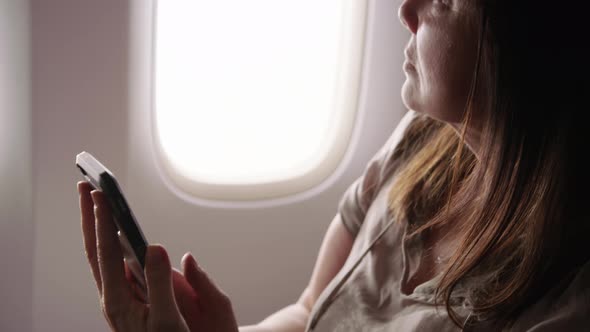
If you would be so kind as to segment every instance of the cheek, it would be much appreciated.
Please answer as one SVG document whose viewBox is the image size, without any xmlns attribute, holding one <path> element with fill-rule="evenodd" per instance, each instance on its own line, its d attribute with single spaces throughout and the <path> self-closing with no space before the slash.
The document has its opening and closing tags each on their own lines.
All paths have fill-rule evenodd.
<svg viewBox="0 0 590 332">
<path fill-rule="evenodd" d="M 463 109 L 463 104 L 466 88 L 461 70 L 459 70 L 448 53 L 441 53 L 436 64 L 432 68 L 429 72 L 428 78 L 426 79 L 424 93 L 426 98 L 425 102 L 433 112 L 438 113 L 438 117 L 442 120 L 451 121 L 455 122 L 460 120 Z"/>
<path fill-rule="evenodd" d="M 433 115 L 442 120 L 450 120 L 456 118 L 453 109 L 456 102 L 456 98 L 457 88 L 456 84 L 457 76 L 454 60 L 453 47 L 447 36 L 439 36 L 438 41 L 428 40 L 424 41 L 421 52 L 423 56 L 421 59 L 423 84 L 423 96 L 425 105 Z"/>
<path fill-rule="evenodd" d="M 460 38 L 452 38 L 447 34 L 438 33 L 427 34 L 421 39 L 417 39 L 417 50 L 419 58 L 421 84 L 420 85 L 421 104 L 425 112 L 438 119 L 449 122 L 460 122 L 469 88 L 474 56 L 462 42 L 466 39 Z"/>
</svg>

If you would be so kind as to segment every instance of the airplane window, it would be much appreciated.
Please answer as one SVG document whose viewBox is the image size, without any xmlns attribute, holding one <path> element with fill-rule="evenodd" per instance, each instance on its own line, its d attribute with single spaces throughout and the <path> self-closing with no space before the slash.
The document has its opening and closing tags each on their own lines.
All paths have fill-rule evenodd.
<svg viewBox="0 0 590 332">
<path fill-rule="evenodd" d="M 184 190 L 204 198 L 236 200 L 262 199 L 288 195 L 311 188 L 329 176 L 341 161 L 349 141 L 356 112 L 366 14 L 367 1 L 353 0 L 306 0 L 288 1 L 266 0 L 193 0 L 167 0 L 158 2 L 155 13 L 154 127 L 159 157 L 168 175 Z"/>
</svg>

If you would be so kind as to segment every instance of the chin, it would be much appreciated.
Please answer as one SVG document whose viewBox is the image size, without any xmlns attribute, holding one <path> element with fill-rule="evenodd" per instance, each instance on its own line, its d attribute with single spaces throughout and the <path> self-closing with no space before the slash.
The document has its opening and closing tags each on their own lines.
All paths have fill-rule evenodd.
<svg viewBox="0 0 590 332">
<path fill-rule="evenodd" d="M 452 104 L 445 98 L 435 98 L 432 96 L 424 96 L 416 86 L 409 78 L 404 84 L 401 91 L 401 95 L 402 101 L 406 108 L 426 115 L 437 120 L 448 123 L 461 123 L 463 110 L 460 106 L 449 106 L 445 107 L 445 105 Z"/>
<path fill-rule="evenodd" d="M 423 113 L 423 111 L 418 100 L 417 92 L 413 84 L 406 80 L 401 90 L 401 96 L 403 104 L 405 105 L 407 109 L 413 110 L 417 112 Z"/>
</svg>

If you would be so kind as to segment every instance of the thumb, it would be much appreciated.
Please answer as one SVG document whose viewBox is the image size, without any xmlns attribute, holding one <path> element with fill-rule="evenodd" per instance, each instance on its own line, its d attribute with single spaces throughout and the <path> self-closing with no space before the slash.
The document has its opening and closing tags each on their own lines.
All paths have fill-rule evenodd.
<svg viewBox="0 0 590 332">
<path fill-rule="evenodd" d="M 147 247 L 146 258 L 146 265 L 145 269 L 148 294 L 150 305 L 150 311 L 159 316 L 163 316 L 168 317 L 177 316 L 179 312 L 174 296 L 172 277 L 172 270 L 170 261 L 166 251 L 161 245 L 151 245 Z"/>
</svg>

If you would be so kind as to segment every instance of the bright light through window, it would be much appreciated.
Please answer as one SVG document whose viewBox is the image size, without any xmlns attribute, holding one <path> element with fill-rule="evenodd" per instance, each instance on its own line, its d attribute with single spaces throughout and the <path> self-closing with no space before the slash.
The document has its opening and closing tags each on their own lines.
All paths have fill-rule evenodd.
<svg viewBox="0 0 590 332">
<path fill-rule="evenodd" d="M 333 171 L 342 156 L 351 131 L 356 106 L 366 2 L 357 0 L 302 0 L 292 1 L 270 0 L 162 0 L 157 2 L 155 65 L 155 124 L 160 152 L 167 168 L 183 187 L 200 185 L 221 186 L 231 193 L 232 187 L 266 185 L 288 181 L 311 184 L 314 177 L 316 183 Z M 237 198 L 220 192 L 215 198 Z M 322 174 L 309 175 L 320 170 Z"/>
</svg>

